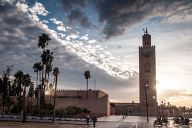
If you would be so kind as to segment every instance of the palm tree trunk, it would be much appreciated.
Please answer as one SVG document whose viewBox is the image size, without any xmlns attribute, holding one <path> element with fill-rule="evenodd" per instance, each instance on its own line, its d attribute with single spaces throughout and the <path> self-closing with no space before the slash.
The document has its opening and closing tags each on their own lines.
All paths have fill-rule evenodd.
<svg viewBox="0 0 192 128">
<path fill-rule="evenodd" d="M 38 90 L 38 76 L 39 72 L 37 70 L 37 76 L 36 87 Z M 38 107 L 38 96 L 37 98 L 37 109 Z"/>
<path fill-rule="evenodd" d="M 44 74 L 44 81 L 48 80 L 47 79 L 47 76 L 46 67 L 45 65 Z M 46 86 L 44 82 L 44 92 L 45 90 L 45 86 Z"/>
<path fill-rule="evenodd" d="M 42 75 L 41 73 L 42 77 L 42 82 L 41 80 L 42 83 L 40 87 L 40 106 L 41 110 L 43 106 L 43 101 L 44 99 L 43 94 L 44 80 L 44 64 L 43 66 Z"/>
<path fill-rule="evenodd" d="M 88 78 L 87 80 L 87 99 L 88 97 Z"/>
<path fill-rule="evenodd" d="M 38 84 L 38 93 L 37 102 L 38 102 L 37 105 L 39 109 L 41 106 L 41 83 L 40 86 Z M 39 82 L 40 84 L 42 79 L 41 75 L 41 71 L 39 71 Z"/>
<path fill-rule="evenodd" d="M 44 101 L 45 94 L 45 90 L 46 84 L 44 82 L 43 91 L 43 99 Z M 47 75 L 46 70 L 46 69 L 44 71 L 44 81 L 48 80 L 46 78 Z"/>
<path fill-rule="evenodd" d="M 47 74 L 48 78 L 47 79 L 49 82 L 49 71 Z"/>
<path fill-rule="evenodd" d="M 5 105 L 3 104 L 2 116 L 4 116 L 5 109 Z"/>
<path fill-rule="evenodd" d="M 49 105 L 51 102 L 51 94 L 49 97 Z"/>
<path fill-rule="evenodd" d="M 55 85 L 54 98 L 54 109 L 52 122 L 54 122 L 55 118 L 55 111 L 56 101 L 56 97 L 57 85 L 57 74 L 55 77 Z"/>
<path fill-rule="evenodd" d="M 22 122 L 25 123 L 26 121 L 26 97 L 25 99 L 26 91 L 26 84 L 24 87 L 23 100 L 24 103 L 22 104 L 24 104 L 23 109 L 23 118 Z"/>
</svg>

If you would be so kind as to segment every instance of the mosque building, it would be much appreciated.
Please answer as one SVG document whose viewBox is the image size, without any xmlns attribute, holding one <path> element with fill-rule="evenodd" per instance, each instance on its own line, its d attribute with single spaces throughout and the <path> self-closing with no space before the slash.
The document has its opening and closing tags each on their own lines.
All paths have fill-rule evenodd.
<svg viewBox="0 0 192 128">
<path fill-rule="evenodd" d="M 139 46 L 139 103 L 112 103 L 112 109 L 111 109 L 113 114 L 122 114 L 135 115 L 139 115 L 143 116 L 147 114 L 147 112 L 149 116 L 156 115 L 159 113 L 157 112 L 158 106 L 157 101 L 156 82 L 156 63 L 155 46 L 151 44 L 151 36 L 148 32 L 147 27 L 145 31 L 144 29 L 144 34 L 142 37 L 142 46 Z"/>
</svg>

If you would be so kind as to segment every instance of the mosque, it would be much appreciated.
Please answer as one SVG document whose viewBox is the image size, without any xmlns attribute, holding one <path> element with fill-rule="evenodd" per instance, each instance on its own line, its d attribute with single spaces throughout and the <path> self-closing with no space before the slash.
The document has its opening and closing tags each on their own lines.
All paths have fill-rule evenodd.
<svg viewBox="0 0 192 128">
<path fill-rule="evenodd" d="M 157 110 L 158 108 L 157 98 L 156 87 L 156 63 L 155 46 L 153 45 L 151 45 L 151 36 L 146 29 L 145 31 L 144 29 L 144 34 L 142 37 L 142 46 L 139 46 L 139 96 L 140 102 L 138 103 L 133 103 L 135 102 L 129 103 L 111 103 L 112 105 L 112 114 L 119 114 L 138 115 L 146 115 L 147 112 L 150 116 L 152 116 L 158 114 Z"/>
<path fill-rule="evenodd" d="M 73 106 L 84 107 L 91 111 L 92 114 L 96 114 L 99 116 L 106 116 L 112 114 L 119 114 L 136 115 L 145 116 L 147 112 L 149 116 L 153 116 L 157 114 L 158 105 L 157 103 L 156 82 L 156 63 L 155 46 L 151 44 L 151 36 L 146 29 L 145 31 L 144 29 L 144 34 L 142 37 L 142 46 L 139 46 L 139 96 L 140 102 L 138 103 L 110 103 L 108 94 L 100 90 L 58 90 L 57 92 L 56 107 L 58 108 L 62 107 Z"/>
</svg>

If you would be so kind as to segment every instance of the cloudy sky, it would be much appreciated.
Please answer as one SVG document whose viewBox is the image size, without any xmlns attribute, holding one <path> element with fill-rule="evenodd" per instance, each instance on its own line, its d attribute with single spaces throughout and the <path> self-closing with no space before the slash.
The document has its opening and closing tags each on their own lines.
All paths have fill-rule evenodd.
<svg viewBox="0 0 192 128">
<path fill-rule="evenodd" d="M 35 74 L 32 68 L 34 63 L 40 61 L 41 49 L 37 48 L 38 37 L 43 33 L 47 33 L 51 38 L 48 46 L 54 53 L 54 66 L 58 66 L 60 71 L 59 78 L 59 88 L 66 89 L 86 89 L 86 81 L 83 74 L 85 70 L 90 70 L 91 74 L 91 78 L 89 84 L 89 89 L 99 89 L 108 93 L 111 101 L 126 102 L 139 101 L 139 97 L 138 88 L 139 84 L 138 77 L 139 68 L 138 61 L 138 46 L 141 46 L 142 42 L 141 38 L 143 34 L 142 29 L 147 27 L 152 37 L 152 44 L 156 46 L 157 82 L 158 100 L 169 102 L 176 105 L 183 105 L 192 106 L 192 78 L 192 35 L 192 0 L 134 0 L 86 0 L 1 0 L 0 5 L 0 71 L 5 70 L 7 65 L 13 65 L 12 70 L 12 75 L 17 69 L 31 74 L 33 80 L 35 80 Z"/>
</svg>

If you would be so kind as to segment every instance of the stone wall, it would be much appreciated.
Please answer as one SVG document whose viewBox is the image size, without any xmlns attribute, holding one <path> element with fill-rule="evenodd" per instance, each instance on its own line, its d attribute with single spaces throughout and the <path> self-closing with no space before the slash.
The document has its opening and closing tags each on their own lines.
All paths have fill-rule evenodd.
<svg viewBox="0 0 192 128">
<path fill-rule="evenodd" d="M 65 90 L 58 90 L 57 93 L 56 104 L 56 108 L 65 108 L 69 106 L 85 107 L 86 108 L 90 111 L 91 111 L 91 114 L 95 114 L 99 116 L 106 116 L 110 114 L 110 106 L 108 94 L 100 90 Z M 49 96 L 47 96 L 47 101 L 49 98 Z M 88 92 L 88 96 L 87 98 L 87 94 Z M 51 100 L 52 102 L 54 101 L 52 100 Z"/>
</svg>

